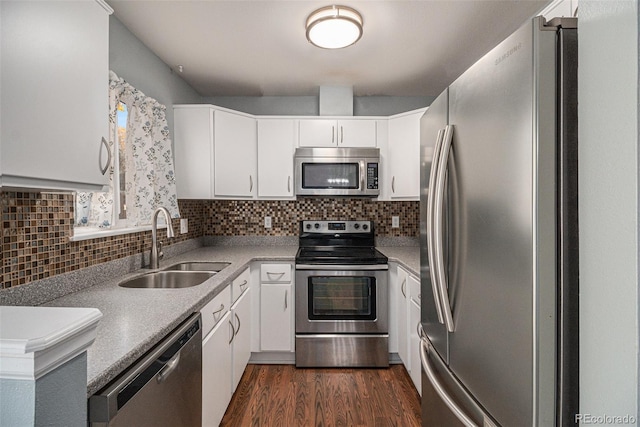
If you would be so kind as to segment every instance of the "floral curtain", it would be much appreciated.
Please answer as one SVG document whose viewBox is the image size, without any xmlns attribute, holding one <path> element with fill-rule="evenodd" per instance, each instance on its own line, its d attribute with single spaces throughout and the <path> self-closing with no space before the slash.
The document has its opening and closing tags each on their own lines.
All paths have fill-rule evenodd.
<svg viewBox="0 0 640 427">
<path fill-rule="evenodd" d="M 127 222 L 128 226 L 146 225 L 151 223 L 151 217 L 155 209 L 161 206 L 166 207 L 174 218 L 179 218 L 179 214 L 170 137 L 166 117 L 166 107 L 138 90 L 110 71 L 109 88 L 109 139 L 108 143 L 113 159 L 117 148 L 117 109 L 120 102 L 126 103 L 129 111 L 126 134 L 125 153 Z M 78 192 L 76 198 L 76 225 L 87 225 L 97 227 L 110 227 L 114 222 L 114 168 L 112 164 L 109 171 L 110 177 L 109 191 L 89 193 Z"/>
</svg>

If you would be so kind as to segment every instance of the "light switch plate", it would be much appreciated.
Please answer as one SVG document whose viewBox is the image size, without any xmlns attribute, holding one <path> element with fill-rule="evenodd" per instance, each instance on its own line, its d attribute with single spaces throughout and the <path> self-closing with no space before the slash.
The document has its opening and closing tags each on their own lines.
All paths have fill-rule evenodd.
<svg viewBox="0 0 640 427">
<path fill-rule="evenodd" d="M 180 233 L 183 234 L 187 233 L 188 231 L 188 220 L 187 218 L 184 218 L 180 219 Z"/>
<path fill-rule="evenodd" d="M 392 228 L 398 228 L 400 227 L 399 220 L 399 216 L 392 216 Z"/>
<path fill-rule="evenodd" d="M 270 216 L 265 216 L 264 223 L 265 228 L 271 228 L 272 226 L 272 220 Z"/>
</svg>

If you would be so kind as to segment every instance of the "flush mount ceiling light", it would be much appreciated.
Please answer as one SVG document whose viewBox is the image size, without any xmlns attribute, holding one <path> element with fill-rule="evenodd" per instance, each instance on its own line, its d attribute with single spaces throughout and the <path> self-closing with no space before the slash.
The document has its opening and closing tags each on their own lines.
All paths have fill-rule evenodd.
<svg viewBox="0 0 640 427">
<path fill-rule="evenodd" d="M 344 6 L 333 5 L 321 8 L 311 13 L 307 19 L 306 26 L 306 36 L 309 41 L 316 46 L 328 49 L 340 49 L 351 45 L 358 41 L 361 37 L 363 32 L 363 19 L 359 12 L 352 8 Z"/>
</svg>

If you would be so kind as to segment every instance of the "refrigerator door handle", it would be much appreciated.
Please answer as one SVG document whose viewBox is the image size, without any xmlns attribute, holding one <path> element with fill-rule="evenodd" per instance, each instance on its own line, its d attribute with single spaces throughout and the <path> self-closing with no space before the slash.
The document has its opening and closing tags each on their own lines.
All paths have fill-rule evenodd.
<svg viewBox="0 0 640 427">
<path fill-rule="evenodd" d="M 441 299 L 439 295 L 435 265 L 434 226 L 434 211 L 433 207 L 435 197 L 437 173 L 442 144 L 444 133 L 444 128 L 438 131 L 436 142 L 434 148 L 430 173 L 429 178 L 429 185 L 427 198 L 426 217 L 426 232 L 427 248 L 429 267 L 429 272 L 431 279 L 431 285 L 434 297 L 438 319 L 441 324 L 445 324 L 442 312 Z"/>
<path fill-rule="evenodd" d="M 438 166 L 436 184 L 436 188 L 433 209 L 433 227 L 435 254 L 435 265 L 438 288 L 445 324 L 448 332 L 454 332 L 455 328 L 448 292 L 447 280 L 444 262 L 443 234 L 444 197 L 445 191 L 446 175 L 448 166 L 449 154 L 452 142 L 453 132 L 453 125 L 447 125 L 445 129 Z"/>
<path fill-rule="evenodd" d="M 422 337 L 420 347 L 420 357 L 422 366 L 428 380 L 431 384 L 436 392 L 449 409 L 458 419 L 463 424 L 468 427 L 479 427 L 463 410 L 446 391 L 443 386 L 438 380 L 437 376 L 428 359 L 428 354 L 431 350 L 429 342 L 424 338 Z"/>
</svg>

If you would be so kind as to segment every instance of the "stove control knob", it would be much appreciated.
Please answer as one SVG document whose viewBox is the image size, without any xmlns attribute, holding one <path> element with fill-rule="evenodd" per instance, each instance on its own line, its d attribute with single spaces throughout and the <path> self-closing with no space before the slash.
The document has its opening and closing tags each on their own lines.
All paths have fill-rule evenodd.
<svg viewBox="0 0 640 427">
<path fill-rule="evenodd" d="M 356 223 L 354 225 L 354 229 L 358 230 L 360 228 L 360 224 Z"/>
<path fill-rule="evenodd" d="M 307 230 L 310 230 L 312 227 L 310 223 L 307 223 L 305 227 Z"/>
<path fill-rule="evenodd" d="M 365 231 L 369 228 L 367 224 L 363 224 L 362 227 L 364 231 L 365 229 Z"/>
<path fill-rule="evenodd" d="M 320 224 L 319 223 L 315 223 L 314 227 L 316 228 L 314 229 L 319 229 L 320 228 Z"/>
</svg>

